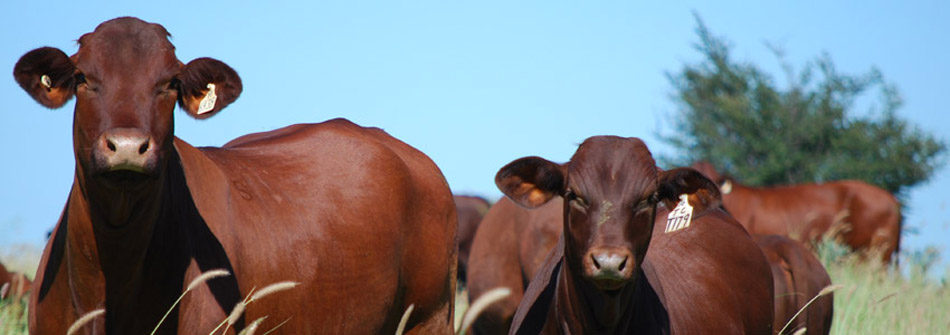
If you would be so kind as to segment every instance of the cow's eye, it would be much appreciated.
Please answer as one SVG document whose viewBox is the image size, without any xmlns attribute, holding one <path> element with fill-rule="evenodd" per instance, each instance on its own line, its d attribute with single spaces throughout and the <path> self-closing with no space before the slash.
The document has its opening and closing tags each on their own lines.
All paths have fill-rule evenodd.
<svg viewBox="0 0 950 335">
<path fill-rule="evenodd" d="M 634 213 L 642 213 L 647 211 L 653 208 L 656 203 L 655 196 L 651 196 L 642 200 L 635 205 L 633 209 Z"/>
<path fill-rule="evenodd" d="M 84 74 L 80 72 L 81 73 L 76 73 L 74 76 L 76 84 L 77 85 L 87 84 L 86 79 Z"/>
<path fill-rule="evenodd" d="M 159 88 L 156 91 L 156 95 L 162 95 L 172 93 L 172 92 L 177 90 L 177 80 L 171 80 L 157 87 Z"/>
<path fill-rule="evenodd" d="M 579 196 L 576 192 L 568 191 L 565 198 L 570 204 L 576 208 L 581 210 L 585 210 L 589 207 L 587 202 L 585 201 L 583 197 Z"/>
</svg>

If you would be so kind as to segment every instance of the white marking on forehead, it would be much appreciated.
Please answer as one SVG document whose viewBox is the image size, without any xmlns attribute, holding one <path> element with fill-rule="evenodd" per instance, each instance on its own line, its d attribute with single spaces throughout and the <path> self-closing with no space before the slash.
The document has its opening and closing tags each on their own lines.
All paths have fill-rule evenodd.
<svg viewBox="0 0 950 335">
<path fill-rule="evenodd" d="M 612 206 L 612 203 L 606 200 L 603 200 L 601 205 L 602 209 L 601 208 L 600 216 L 598 219 L 597 225 L 598 227 L 610 219 L 610 217 L 609 212 Z"/>
</svg>

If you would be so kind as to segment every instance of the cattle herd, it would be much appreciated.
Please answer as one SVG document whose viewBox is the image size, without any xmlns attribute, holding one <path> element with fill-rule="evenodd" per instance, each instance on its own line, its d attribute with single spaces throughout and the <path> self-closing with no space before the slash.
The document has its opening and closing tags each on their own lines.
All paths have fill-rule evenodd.
<svg viewBox="0 0 950 335">
<path fill-rule="evenodd" d="M 818 294 L 832 283 L 811 249 L 812 241 L 833 233 L 858 252 L 876 251 L 885 262 L 899 249 L 901 209 L 893 195 L 857 180 L 764 189 L 745 186 L 720 174 L 707 162 L 665 170 L 658 167 L 641 139 L 598 135 L 584 140 L 566 164 L 535 157 L 520 158 L 499 169 L 494 182 L 506 196 L 493 204 L 479 197 L 453 196 L 439 168 L 423 153 L 376 128 L 368 128 L 340 119 L 242 136 L 220 147 L 193 147 L 173 134 L 175 104 L 192 118 L 209 118 L 237 99 L 243 89 L 239 75 L 225 63 L 209 58 L 180 62 L 163 26 L 128 17 L 107 21 L 79 39 L 79 50 L 72 56 L 49 46 L 29 51 L 15 64 L 14 78 L 31 97 L 44 106 L 57 109 L 75 96 L 73 139 L 76 173 L 62 213 L 42 256 L 29 299 L 30 334 L 63 334 L 86 313 L 103 309 L 105 314 L 79 326 L 77 334 L 205 334 L 227 321 L 226 333 L 236 334 L 256 321 L 276 334 L 393 334 L 398 327 L 408 334 L 453 334 L 456 290 L 464 284 L 472 301 L 499 286 L 512 293 L 483 311 L 470 331 L 479 334 L 772 334 L 803 329 L 809 334 L 828 334 L 832 318 L 832 296 Z M 28 279 L 0 268 L 0 286 L 18 296 L 32 288 Z M 228 275 L 206 280 L 204 273 L 223 268 Z M 287 291 L 261 289 L 280 282 Z"/>
</svg>

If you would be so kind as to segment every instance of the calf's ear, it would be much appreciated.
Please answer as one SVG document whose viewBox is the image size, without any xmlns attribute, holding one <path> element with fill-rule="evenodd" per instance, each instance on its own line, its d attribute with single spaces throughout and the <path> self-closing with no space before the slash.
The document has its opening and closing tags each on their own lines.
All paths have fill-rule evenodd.
<svg viewBox="0 0 950 335">
<path fill-rule="evenodd" d="M 48 47 L 42 47 L 24 54 L 14 66 L 14 76 L 19 85 L 35 100 L 45 107 L 52 108 L 59 108 L 72 98 L 75 92 L 74 79 L 75 66 L 71 59 L 62 51 L 56 48 Z"/>
<path fill-rule="evenodd" d="M 564 191 L 565 171 L 562 166 L 539 157 L 533 156 L 518 159 L 501 168 L 495 178 L 496 185 L 505 195 L 518 204 L 527 208 L 533 208 L 543 205 L 556 195 L 560 195 Z"/>
<path fill-rule="evenodd" d="M 231 67 L 220 61 L 210 58 L 198 58 L 183 66 L 179 78 L 179 106 L 190 115 L 197 119 L 207 119 L 237 99 L 243 88 L 241 80 L 237 73 Z"/>
<path fill-rule="evenodd" d="M 694 211 L 700 212 L 710 208 L 717 208 L 721 206 L 722 202 L 721 195 L 718 187 L 710 180 L 696 170 L 691 168 L 678 168 L 670 170 L 663 171 L 658 174 L 658 197 L 668 209 L 673 209 L 680 200 L 680 195 L 684 194 L 688 195 L 689 204 L 694 208 Z"/>
</svg>

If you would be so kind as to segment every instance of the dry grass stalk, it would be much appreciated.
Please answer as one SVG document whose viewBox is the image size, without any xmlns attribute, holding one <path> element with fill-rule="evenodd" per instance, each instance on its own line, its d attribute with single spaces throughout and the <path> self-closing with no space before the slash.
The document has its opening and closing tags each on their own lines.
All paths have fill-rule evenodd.
<svg viewBox="0 0 950 335">
<path fill-rule="evenodd" d="M 106 310 L 102 309 L 99 309 L 92 311 L 85 314 L 74 322 L 69 328 L 66 335 L 72 335 L 77 333 L 81 328 L 94 319 L 104 314 Z"/>
<path fill-rule="evenodd" d="M 460 328 L 455 331 L 459 335 L 464 335 L 481 313 L 489 306 L 503 299 L 511 294 L 511 290 L 506 287 L 498 287 L 488 291 L 474 301 L 464 315 Z"/>
<path fill-rule="evenodd" d="M 243 302 L 239 302 L 232 310 L 228 317 L 227 322 L 228 326 L 233 326 L 240 318 L 246 308 L 246 304 Z"/>
<path fill-rule="evenodd" d="M 273 332 L 288 322 L 292 318 L 288 318 L 270 330 L 263 334 L 261 335 L 268 335 Z"/>
<path fill-rule="evenodd" d="M 396 330 L 395 335 L 402 335 L 404 332 L 405 327 L 412 312 L 414 308 L 414 304 L 410 304 L 406 310 L 401 318 Z"/>
<path fill-rule="evenodd" d="M 835 290 L 844 286 L 842 285 L 830 285 L 823 288 L 816 296 L 811 299 L 797 312 L 793 316 L 777 334 L 783 334 L 796 318 L 816 300 L 821 297 L 831 293 Z"/>
<path fill-rule="evenodd" d="M 229 271 L 222 269 L 213 269 L 215 270 L 210 270 L 203 273 L 191 281 L 184 291 L 180 295 L 173 304 L 166 312 L 150 334 L 150 335 L 154 335 L 157 330 L 185 295 L 201 284 L 211 279 L 230 275 Z"/>
<path fill-rule="evenodd" d="M 266 316 L 263 317 L 259 318 L 254 321 L 246 328 L 239 333 L 239 335 L 254 335 L 259 325 L 268 317 Z"/>
<path fill-rule="evenodd" d="M 211 279 L 220 277 L 229 276 L 230 274 L 227 270 L 221 269 L 213 269 L 215 270 L 210 270 L 203 273 L 191 281 L 187 287 L 185 291 L 187 292 L 192 290 L 199 285 Z"/>
<path fill-rule="evenodd" d="M 212 330 L 210 334 L 215 334 L 223 325 L 224 327 L 223 334 L 238 321 L 245 311 L 248 304 L 252 302 L 274 293 L 296 287 L 300 283 L 289 281 L 285 281 L 269 285 L 255 292 L 255 288 L 254 287 L 245 299 L 237 304 L 232 310 L 228 317 Z M 278 327 L 284 324 L 282 323 Z"/>
<path fill-rule="evenodd" d="M 297 286 L 300 282 L 284 281 L 285 282 L 280 282 L 269 285 L 263 288 L 252 295 L 249 301 L 250 302 L 257 300 L 266 296 L 274 293 L 292 288 Z"/>
</svg>

